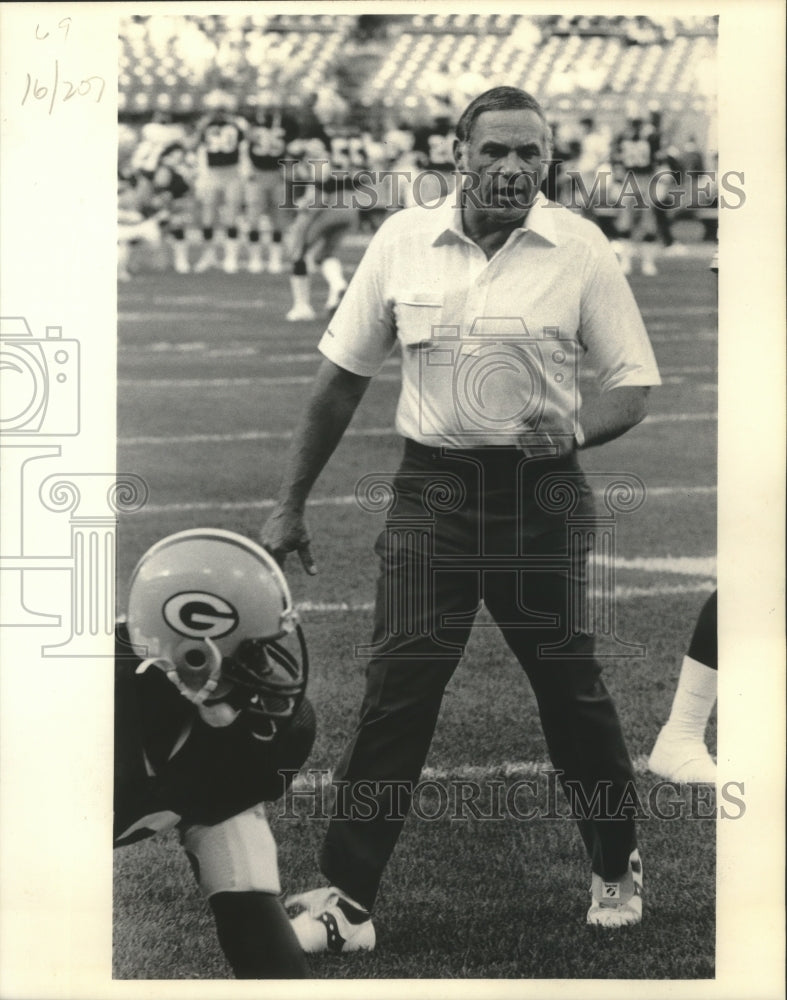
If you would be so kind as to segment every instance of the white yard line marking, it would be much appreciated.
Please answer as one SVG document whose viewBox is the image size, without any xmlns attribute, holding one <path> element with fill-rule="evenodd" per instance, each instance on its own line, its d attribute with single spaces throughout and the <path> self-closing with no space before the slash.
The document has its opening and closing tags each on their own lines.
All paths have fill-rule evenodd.
<svg viewBox="0 0 787 1000">
<path fill-rule="evenodd" d="M 279 385 L 308 384 L 313 381 L 313 373 L 304 375 L 221 377 L 160 378 L 119 378 L 116 385 L 127 387 L 146 387 L 157 389 L 200 387 L 209 388 L 219 388 L 255 385 Z M 660 371 L 665 381 L 678 377 L 701 375 L 717 375 L 716 369 L 708 364 L 698 366 L 662 367 Z M 400 380 L 399 372 L 389 374 L 381 372 L 375 376 L 375 381 L 396 382 Z M 399 363 L 397 357 L 386 361 L 384 367 L 398 367 Z M 588 371 L 584 373 L 589 379 L 593 373 Z"/>
<path fill-rule="evenodd" d="M 700 593 L 709 593 L 717 588 L 715 578 L 708 578 L 688 584 L 640 586 L 639 587 L 616 585 L 615 590 L 616 598 L 620 600 Z M 374 609 L 374 602 L 335 602 L 303 601 L 296 604 L 297 610 L 304 614 L 314 613 L 340 614 L 351 613 L 371 613 Z"/>
<path fill-rule="evenodd" d="M 175 307 L 190 306 L 193 311 L 185 311 L 181 309 L 120 309 L 117 313 L 118 322 L 142 322 L 158 320 L 180 323 L 197 319 L 224 319 L 227 311 L 239 313 L 248 312 L 258 315 L 260 310 L 270 310 L 270 303 L 263 300 L 228 300 L 196 295 L 167 298 L 156 297 L 152 301 L 154 305 L 163 305 Z M 651 317 L 716 316 L 716 306 L 690 305 L 677 305 L 671 306 L 642 307 L 640 311 L 645 320 Z M 208 309 L 201 310 L 194 308 L 204 304 Z M 280 319 L 283 327 L 285 322 L 283 315 Z M 138 304 L 132 301 L 131 305 Z"/>
<path fill-rule="evenodd" d="M 466 781 L 481 782 L 495 780 L 515 780 L 535 777 L 541 774 L 554 771 L 553 765 L 547 761 L 505 761 L 484 765 L 461 764 L 446 768 L 424 767 L 420 776 L 421 782 L 437 782 Z M 333 769 L 311 768 L 307 766 L 304 772 L 296 776 L 292 784 L 294 790 L 300 792 L 308 791 L 327 792 L 333 779 Z M 633 769 L 636 775 L 652 774 L 648 766 L 648 755 L 641 754 L 632 759 Z"/>
<path fill-rule="evenodd" d="M 190 388 L 226 388 L 250 386 L 270 386 L 311 385 L 314 380 L 314 373 L 303 375 L 201 378 L 167 379 L 139 378 L 122 378 L 117 381 L 118 387 L 148 387 L 154 389 Z M 381 373 L 375 377 L 376 381 L 400 381 L 399 375 L 388 375 Z"/>
<path fill-rule="evenodd" d="M 198 434 L 155 436 L 134 436 L 118 438 L 118 444 L 125 447 L 182 444 L 227 443 L 250 441 L 287 440 L 292 436 L 292 430 L 276 431 L 259 430 L 222 434 Z M 703 413 L 657 414 L 649 416 L 642 425 L 657 424 L 715 421 L 718 417 L 714 411 Z M 371 428 L 348 428 L 343 437 L 394 437 L 396 433 L 395 429 L 390 427 L 375 427 Z"/>
<path fill-rule="evenodd" d="M 665 424 L 689 422 L 700 422 L 717 420 L 719 415 L 715 412 L 703 412 L 699 413 L 654 414 L 647 417 L 642 424 Z"/>
<path fill-rule="evenodd" d="M 653 316 L 672 316 L 695 315 L 714 316 L 718 308 L 714 305 L 684 305 L 677 304 L 670 306 L 662 306 L 640 307 L 641 314 L 645 318 Z"/>
<path fill-rule="evenodd" d="M 270 350 L 271 342 L 267 340 L 263 342 L 249 338 L 244 340 L 221 340 L 217 342 L 193 341 L 172 342 L 158 341 L 145 344 L 132 344 L 126 343 L 118 345 L 118 355 L 126 361 L 133 360 L 143 362 L 151 355 L 177 357 L 183 354 L 208 358 L 246 356 L 263 356 L 266 364 L 301 364 L 318 362 L 322 356 L 315 344 L 310 351 L 276 353 Z M 676 332 L 656 332 L 651 329 L 648 334 L 654 343 L 688 343 L 716 341 L 715 331 L 703 330 L 690 333 Z M 401 363 L 399 357 L 395 355 L 384 362 L 385 367 L 397 366 Z M 310 346 L 314 341 L 304 343 L 304 347 Z"/>
<path fill-rule="evenodd" d="M 272 509 L 277 502 L 272 499 L 238 501 L 205 501 L 182 503 L 158 504 L 148 504 L 129 516 L 137 517 L 141 514 L 169 514 L 204 511 L 231 511 Z M 715 495 L 717 491 L 716 486 L 647 487 L 647 497 L 664 497 L 679 496 L 686 498 Z M 308 507 L 319 507 L 353 506 L 358 504 L 355 495 L 341 495 L 343 496 L 313 498 L 306 502 Z"/>
<path fill-rule="evenodd" d="M 244 341 L 223 341 L 219 344 L 201 341 L 197 342 L 155 342 L 143 345 L 121 345 L 117 351 L 126 361 L 133 360 L 137 361 L 154 360 L 157 364 L 162 357 L 180 359 L 181 355 L 208 357 L 262 356 L 267 364 L 290 364 L 312 362 L 318 362 L 322 356 L 316 349 L 299 353 L 270 353 L 261 349 L 265 346 L 246 340 Z M 389 365 L 399 363 L 397 359 L 393 358 L 385 362 Z M 155 360 L 149 355 L 156 355 Z"/>
<path fill-rule="evenodd" d="M 683 574 L 694 576 L 714 576 L 716 572 L 716 557 L 658 557 L 618 558 L 616 564 L 617 569 L 642 570 L 646 572 Z"/>
</svg>

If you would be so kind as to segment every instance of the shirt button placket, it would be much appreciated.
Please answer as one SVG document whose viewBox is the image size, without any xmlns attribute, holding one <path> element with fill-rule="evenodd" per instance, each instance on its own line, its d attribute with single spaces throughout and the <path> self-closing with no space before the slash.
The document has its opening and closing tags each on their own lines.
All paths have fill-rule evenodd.
<svg viewBox="0 0 787 1000">
<path fill-rule="evenodd" d="M 474 324 L 477 320 L 486 316 L 486 311 L 489 294 L 489 285 L 488 270 L 486 267 L 476 276 L 467 299 L 463 319 L 464 336 L 469 336 Z"/>
</svg>

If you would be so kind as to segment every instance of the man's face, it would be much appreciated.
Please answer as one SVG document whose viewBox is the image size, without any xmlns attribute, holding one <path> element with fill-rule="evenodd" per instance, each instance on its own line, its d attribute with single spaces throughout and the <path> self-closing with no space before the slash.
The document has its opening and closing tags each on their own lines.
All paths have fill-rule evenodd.
<svg viewBox="0 0 787 1000">
<path fill-rule="evenodd" d="M 513 221 L 525 215 L 532 204 L 546 171 L 547 147 L 544 123 L 537 113 L 531 110 L 495 110 L 482 112 L 474 122 L 468 141 L 455 143 L 454 154 L 458 170 L 469 176 L 465 183 L 474 207 L 484 214 L 501 222 Z"/>
</svg>

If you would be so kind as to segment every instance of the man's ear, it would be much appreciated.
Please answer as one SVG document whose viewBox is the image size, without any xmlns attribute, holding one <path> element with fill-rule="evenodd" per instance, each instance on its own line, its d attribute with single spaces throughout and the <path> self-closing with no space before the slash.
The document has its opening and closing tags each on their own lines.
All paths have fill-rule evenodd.
<svg viewBox="0 0 787 1000">
<path fill-rule="evenodd" d="M 458 139 L 455 138 L 453 144 L 453 153 L 455 164 L 459 170 L 463 170 L 464 164 L 465 148 L 466 144 Z"/>
</svg>

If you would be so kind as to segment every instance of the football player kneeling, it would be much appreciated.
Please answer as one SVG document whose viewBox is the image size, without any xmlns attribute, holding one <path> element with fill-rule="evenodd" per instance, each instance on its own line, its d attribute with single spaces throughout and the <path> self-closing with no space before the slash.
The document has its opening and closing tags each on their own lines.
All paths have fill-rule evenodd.
<svg viewBox="0 0 787 1000">
<path fill-rule="evenodd" d="M 192 529 L 164 538 L 142 555 L 130 581 L 127 618 L 116 627 L 114 844 L 115 848 L 175 827 L 213 914 L 220 944 L 236 978 L 302 978 L 309 970 L 279 897 L 280 889 L 276 847 L 262 803 L 279 799 L 307 758 L 315 738 L 315 715 L 305 693 L 308 671 L 307 649 L 283 573 L 265 550 L 242 536 L 216 529 Z"/>
</svg>

